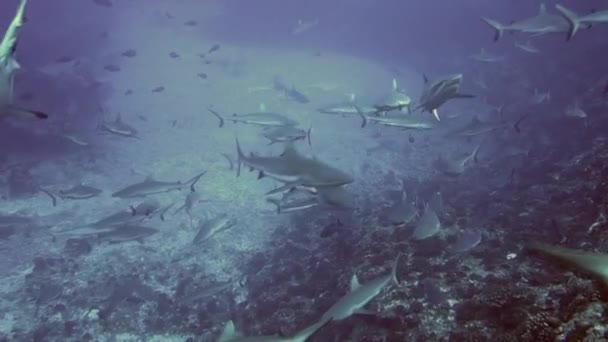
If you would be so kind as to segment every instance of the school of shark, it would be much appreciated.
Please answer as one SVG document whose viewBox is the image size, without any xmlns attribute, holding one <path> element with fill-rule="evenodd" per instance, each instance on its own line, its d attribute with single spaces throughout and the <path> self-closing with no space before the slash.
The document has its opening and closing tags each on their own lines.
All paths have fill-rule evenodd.
<svg viewBox="0 0 608 342">
<path fill-rule="evenodd" d="M 447 4 L 444 13 L 429 9 L 429 4 L 359 0 L 287 5 L 265 0 L 263 6 L 234 1 L 146 1 L 94 0 L 82 1 L 4 0 L 0 6 L 0 118 L 0 277 L 0 341 L 390 341 L 608 341 L 608 72 L 607 56 L 608 10 L 580 2 L 479 5 Z M 466 29 L 442 22 L 449 11 L 457 19 L 476 17 L 462 43 L 457 36 Z M 454 52 L 432 54 L 437 44 Z"/>
</svg>

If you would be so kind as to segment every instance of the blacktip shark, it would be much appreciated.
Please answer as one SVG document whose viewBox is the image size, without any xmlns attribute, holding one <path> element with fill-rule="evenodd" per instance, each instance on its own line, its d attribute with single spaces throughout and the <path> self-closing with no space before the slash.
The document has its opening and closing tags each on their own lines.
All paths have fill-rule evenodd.
<svg viewBox="0 0 608 342">
<path fill-rule="evenodd" d="M 20 0 L 15 16 L 9 25 L 0 44 L 0 117 L 17 117 L 24 118 L 47 119 L 49 114 L 19 107 L 13 104 L 14 84 L 14 80 L 15 74 L 21 67 L 15 56 L 19 40 L 19 34 L 26 21 L 25 12 L 27 0 Z"/>
<path fill-rule="evenodd" d="M 198 181 L 207 171 L 203 171 L 186 182 L 178 181 L 173 182 L 159 181 L 150 176 L 141 182 L 130 185 L 112 194 L 112 197 L 125 198 L 143 197 L 154 194 L 164 193 L 189 187 L 191 191 L 194 191 L 194 186 Z"/>
<path fill-rule="evenodd" d="M 585 252 L 580 250 L 545 244 L 539 243 L 528 245 L 528 249 L 539 252 L 543 254 L 551 257 L 576 269 L 584 271 L 596 277 L 608 285 L 608 254 L 602 254 Z"/>
<path fill-rule="evenodd" d="M 389 273 L 372 280 L 364 284 L 360 284 L 356 273 L 352 276 L 350 284 L 350 291 L 341 298 L 322 315 L 320 322 L 324 323 L 331 320 L 335 321 L 345 319 L 362 311 L 364 307 L 380 293 L 388 284 L 392 282 L 397 285 L 399 284 L 397 277 L 397 269 L 400 257 L 400 254 L 393 263 Z"/>
<path fill-rule="evenodd" d="M 372 122 L 386 126 L 399 128 L 405 130 L 429 130 L 435 128 L 436 124 L 427 120 L 408 115 L 388 116 L 372 116 L 364 114 L 363 112 L 359 110 L 359 114 L 362 120 L 361 127 L 362 128 L 366 127 L 368 121 L 372 121 Z"/>
<path fill-rule="evenodd" d="M 270 335 L 268 336 L 251 336 L 247 337 L 242 335 L 239 331 L 237 331 L 232 320 L 230 320 L 225 325 L 222 333 L 217 341 L 220 342 L 304 342 L 306 341 L 321 328 L 330 321 L 322 322 L 318 322 L 309 326 L 289 337 L 275 336 Z"/>
<path fill-rule="evenodd" d="M 273 88 L 279 92 L 283 92 L 286 97 L 299 103 L 309 103 L 310 99 L 303 93 L 297 90 L 293 84 L 290 88 L 286 85 L 276 76 L 273 82 Z"/>
<path fill-rule="evenodd" d="M 331 187 L 344 185 L 354 182 L 352 176 L 315 158 L 308 158 L 298 153 L 293 143 L 287 143 L 282 154 L 275 156 L 266 157 L 254 155 L 248 157 L 243 153 L 238 139 L 236 139 L 237 155 L 238 155 L 237 166 L 237 177 L 240 176 L 241 164 L 248 166 L 252 170 L 258 170 L 258 179 L 267 176 L 286 184 L 274 190 L 268 194 L 284 191 L 294 186 L 303 186 L 312 188 Z"/>
<path fill-rule="evenodd" d="M 279 127 L 288 126 L 296 126 L 299 124 L 297 121 L 278 113 L 263 111 L 245 114 L 234 114 L 230 117 L 224 117 L 214 110 L 210 108 L 207 109 L 220 120 L 219 126 L 220 128 L 224 126 L 225 120 L 229 120 L 235 123 L 240 123 L 261 126 Z"/>
<path fill-rule="evenodd" d="M 460 98 L 472 98 L 476 96 L 472 95 L 459 93 L 460 86 L 462 82 L 463 74 L 453 74 L 433 82 L 429 82 L 428 78 L 424 75 L 425 88 L 422 93 L 420 98 L 418 107 L 414 110 L 422 109 L 423 111 L 427 111 L 433 114 L 438 121 L 440 120 L 438 112 L 438 108 L 447 102 L 448 100 Z"/>
<path fill-rule="evenodd" d="M 501 62 L 505 60 L 505 57 L 503 56 L 496 55 L 489 52 L 483 48 L 481 48 L 480 52 L 477 53 L 470 56 L 470 58 L 476 61 L 487 63 L 490 63 Z"/>
<path fill-rule="evenodd" d="M 407 108 L 408 113 L 411 113 L 411 99 L 403 90 L 399 89 L 398 84 L 396 79 L 393 79 L 392 84 L 392 88 L 391 92 L 379 101 L 377 103 L 374 107 L 378 113 L 385 114 L 390 111 L 401 111 L 405 108 Z"/>
<path fill-rule="evenodd" d="M 481 19 L 495 30 L 494 41 L 498 41 L 503 36 L 505 32 L 517 32 L 535 35 L 543 35 L 551 33 L 565 33 L 571 30 L 570 25 L 567 20 L 558 14 L 553 14 L 548 12 L 544 3 L 540 4 L 538 13 L 532 17 L 513 22 L 507 25 L 505 25 L 495 20 L 484 17 Z"/>
<path fill-rule="evenodd" d="M 567 38 L 565 39 L 569 40 L 579 31 L 581 27 L 588 28 L 592 26 L 590 25 L 601 23 L 608 23 L 608 10 L 596 11 L 586 15 L 580 16 L 571 10 L 560 4 L 555 4 L 556 9 L 568 23 Z"/>
<path fill-rule="evenodd" d="M 59 196 L 63 199 L 75 199 L 73 200 L 88 199 L 97 196 L 102 192 L 102 190 L 91 186 L 86 185 L 81 183 L 74 186 L 68 189 L 63 190 L 59 190 Z"/>
</svg>

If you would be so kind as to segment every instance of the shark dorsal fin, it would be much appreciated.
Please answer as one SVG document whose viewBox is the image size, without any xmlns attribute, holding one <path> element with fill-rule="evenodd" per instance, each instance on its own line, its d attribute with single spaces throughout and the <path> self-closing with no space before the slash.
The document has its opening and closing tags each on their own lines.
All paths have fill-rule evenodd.
<svg viewBox="0 0 608 342">
<path fill-rule="evenodd" d="M 427 76 L 425 75 L 427 74 L 423 74 L 423 79 L 425 84 L 429 83 L 429 80 Z"/>
<path fill-rule="evenodd" d="M 351 278 L 350 285 L 350 292 L 352 292 L 356 290 L 360 287 L 360 284 L 358 278 L 356 274 L 353 274 L 353 277 Z"/>
<path fill-rule="evenodd" d="M 393 91 L 397 91 L 398 90 L 398 86 L 397 79 L 395 78 L 393 78 L 392 83 Z"/>
<path fill-rule="evenodd" d="M 260 103 L 258 108 L 260 112 L 262 112 L 266 111 L 266 107 L 265 103 Z"/>
<path fill-rule="evenodd" d="M 225 325 L 224 329 L 218 340 L 218 342 L 223 342 L 232 340 L 242 335 L 236 330 L 236 329 L 232 320 L 229 320 Z"/>
<path fill-rule="evenodd" d="M 280 156 L 284 158 L 290 158 L 295 157 L 299 154 L 298 153 L 293 142 L 290 142 L 285 144 L 285 147 L 283 152 Z"/>
<path fill-rule="evenodd" d="M 538 15 L 543 15 L 547 13 L 546 5 L 543 3 L 541 3 L 539 7 L 539 10 Z"/>
</svg>

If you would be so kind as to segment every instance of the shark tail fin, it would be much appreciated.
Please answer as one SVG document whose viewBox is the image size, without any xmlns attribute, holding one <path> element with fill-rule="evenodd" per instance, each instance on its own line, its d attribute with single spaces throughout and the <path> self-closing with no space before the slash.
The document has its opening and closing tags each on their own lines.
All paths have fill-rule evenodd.
<svg viewBox="0 0 608 342">
<path fill-rule="evenodd" d="M 367 124 L 367 117 L 365 115 L 357 105 L 354 105 L 355 108 L 357 112 L 360 116 L 362 120 L 361 127 L 362 128 L 364 128 Z"/>
<path fill-rule="evenodd" d="M 279 214 L 281 213 L 281 209 L 280 200 L 275 198 L 269 198 L 268 197 L 267 202 L 271 203 L 275 205 L 277 210 L 277 214 Z"/>
<path fill-rule="evenodd" d="M 220 114 L 213 110 L 209 107 L 208 106 L 208 111 L 210 112 L 218 118 L 220 122 L 219 125 L 219 126 L 221 129 L 224 125 L 224 119 Z"/>
<path fill-rule="evenodd" d="M 11 116 L 23 118 L 28 119 L 48 119 L 49 115 L 43 112 L 37 111 L 32 110 L 14 106 L 9 106 L 7 110 L 9 115 Z"/>
<path fill-rule="evenodd" d="M 237 177 L 239 177 L 241 172 L 242 159 L 245 158 L 245 157 L 241 148 L 240 145 L 238 138 L 236 138 L 237 157 Z"/>
<path fill-rule="evenodd" d="M 492 27 L 495 31 L 494 37 L 493 39 L 495 42 L 499 40 L 503 35 L 505 30 L 505 26 L 498 22 L 498 21 L 484 17 L 482 17 L 482 20 Z"/>
<path fill-rule="evenodd" d="M 190 188 L 191 192 L 195 192 L 195 188 L 194 187 L 201 177 L 207 173 L 206 169 L 205 171 L 202 172 L 198 174 L 186 182 L 185 184 L 190 186 Z"/>
<path fill-rule="evenodd" d="M 312 122 L 311 122 L 308 129 L 307 128 L 306 135 L 308 143 L 309 146 L 313 146 L 311 144 L 311 138 L 312 126 Z"/>
<path fill-rule="evenodd" d="M 581 24 L 579 17 L 576 13 L 565 7 L 559 4 L 556 4 L 556 9 L 568 23 L 569 25 L 568 33 L 566 39 L 568 41 L 573 38 L 573 37 L 577 32 L 580 28 Z"/>
</svg>

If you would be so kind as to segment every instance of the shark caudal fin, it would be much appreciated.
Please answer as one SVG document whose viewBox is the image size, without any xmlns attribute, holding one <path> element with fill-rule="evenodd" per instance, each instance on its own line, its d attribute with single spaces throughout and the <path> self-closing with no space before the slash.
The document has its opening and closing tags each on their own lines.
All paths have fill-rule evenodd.
<svg viewBox="0 0 608 342">
<path fill-rule="evenodd" d="M 219 126 L 221 129 L 224 125 L 224 119 L 220 114 L 213 110 L 210 107 L 206 109 L 218 118 L 220 122 L 219 125 Z"/>
<path fill-rule="evenodd" d="M 567 8 L 557 3 L 555 6 L 556 9 L 568 23 L 569 27 L 566 40 L 568 41 L 573 38 L 573 37 L 577 32 L 580 28 L 581 24 L 579 16 L 574 12 Z"/>
<path fill-rule="evenodd" d="M 505 30 L 505 26 L 497 21 L 495 20 L 484 17 L 481 19 L 485 22 L 495 30 L 495 32 L 493 40 L 496 42 L 503 36 Z"/>
</svg>

